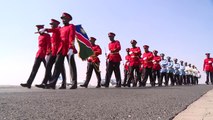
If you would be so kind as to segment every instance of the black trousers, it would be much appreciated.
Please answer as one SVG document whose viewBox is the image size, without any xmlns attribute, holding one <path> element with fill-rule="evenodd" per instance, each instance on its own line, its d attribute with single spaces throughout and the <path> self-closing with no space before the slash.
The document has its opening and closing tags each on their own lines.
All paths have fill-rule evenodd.
<svg viewBox="0 0 213 120">
<path fill-rule="evenodd" d="M 166 72 L 162 72 L 161 74 L 160 72 L 160 79 L 159 86 L 161 86 L 163 81 L 164 78 L 165 83 L 164 81 L 165 86 L 168 86 L 167 75 L 167 73 Z"/>
<path fill-rule="evenodd" d="M 198 83 L 198 77 L 194 76 L 194 81 L 195 83 L 193 84 L 197 85 Z"/>
<path fill-rule="evenodd" d="M 46 65 L 46 69 L 44 78 L 42 82 L 42 84 L 47 84 L 47 82 L 51 80 L 51 75 L 52 75 L 51 71 L 54 63 L 55 63 L 56 59 L 56 56 L 52 56 L 51 53 L 48 57 L 48 59 L 46 59 L 46 63 L 47 61 Z M 62 80 L 62 86 L 66 86 L 66 76 L 65 67 L 63 63 L 63 68 L 61 72 L 63 82 Z"/>
<path fill-rule="evenodd" d="M 124 77 L 123 86 L 126 86 L 127 82 L 127 79 L 129 74 L 128 70 L 124 69 Z"/>
<path fill-rule="evenodd" d="M 133 87 L 137 86 L 137 82 L 138 80 L 141 85 L 141 79 L 140 70 L 140 66 L 130 66 L 129 68 L 129 72 L 130 74 L 127 79 L 127 84 L 129 87 L 132 79 L 133 81 Z M 136 74 L 135 76 L 134 74 L 134 70 L 136 73 Z M 136 79 L 135 77 L 136 76 Z"/>
<path fill-rule="evenodd" d="M 72 82 L 72 86 L 73 85 L 77 86 L 77 74 L 76 63 L 74 58 L 74 54 L 70 56 L 67 56 L 68 61 L 69 65 L 70 73 L 70 77 Z"/>
<path fill-rule="evenodd" d="M 186 82 L 186 76 L 185 75 L 181 75 L 180 74 L 179 79 L 181 83 L 181 85 L 184 84 L 185 86 Z"/>
<path fill-rule="evenodd" d="M 149 76 L 151 86 L 154 86 L 155 84 L 152 77 L 152 68 L 144 68 L 144 76 L 142 82 L 142 86 L 146 86 L 146 83 Z"/>
<path fill-rule="evenodd" d="M 182 85 L 182 81 L 181 83 L 179 74 L 175 74 L 174 77 L 174 83 L 176 83 L 176 85 Z"/>
<path fill-rule="evenodd" d="M 63 69 L 64 61 L 65 56 L 63 56 L 60 52 L 56 57 L 55 65 L 53 74 L 51 78 L 50 84 L 53 86 L 55 86 L 59 77 L 59 76 Z"/>
<path fill-rule="evenodd" d="M 186 75 L 186 83 L 188 86 L 191 82 L 191 75 Z"/>
<path fill-rule="evenodd" d="M 208 71 L 206 71 L 206 83 L 209 83 L 210 80 L 213 85 L 213 73 Z"/>
<path fill-rule="evenodd" d="M 45 67 L 46 67 L 46 63 L 45 58 L 41 58 L 37 57 L 39 58 L 35 58 L 34 64 L 30 75 L 27 81 L 27 84 L 30 85 L 31 85 L 34 80 L 35 77 L 40 66 L 41 62 L 43 62 Z"/>
<path fill-rule="evenodd" d="M 169 78 L 172 86 L 173 86 L 175 81 L 174 82 L 174 78 L 172 77 L 174 77 L 172 72 L 168 73 L 167 74 L 167 85 L 169 81 Z"/>
<path fill-rule="evenodd" d="M 114 70 L 116 80 L 116 84 L 117 86 L 121 86 L 121 81 L 120 66 L 120 62 L 113 62 L 109 61 L 108 64 L 106 74 L 105 87 L 109 87 L 110 80 L 111 80 L 112 73 Z"/>
<path fill-rule="evenodd" d="M 87 65 L 86 80 L 84 83 L 84 85 L 88 86 L 89 83 L 92 75 L 93 69 L 95 71 L 97 79 L 97 86 L 100 86 L 101 82 L 101 76 L 99 68 L 99 64 L 101 63 L 96 63 L 88 62 Z"/>
<path fill-rule="evenodd" d="M 158 81 L 158 85 L 161 86 L 162 86 L 162 83 L 160 79 L 160 70 L 153 70 L 152 73 L 154 83 L 156 83 L 156 77 Z"/>
</svg>

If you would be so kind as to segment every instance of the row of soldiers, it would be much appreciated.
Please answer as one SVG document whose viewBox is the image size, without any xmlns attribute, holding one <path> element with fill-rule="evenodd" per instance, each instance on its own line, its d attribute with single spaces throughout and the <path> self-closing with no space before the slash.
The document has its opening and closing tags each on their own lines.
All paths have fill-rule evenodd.
<svg viewBox="0 0 213 120">
<path fill-rule="evenodd" d="M 147 79 L 149 77 L 151 85 L 155 87 L 156 81 L 156 76 L 158 79 L 158 85 L 162 86 L 163 77 L 165 77 L 165 85 L 167 86 L 170 78 L 171 85 L 178 84 L 176 85 L 189 84 L 194 84 L 198 83 L 198 71 L 195 66 L 187 65 L 186 62 L 184 67 L 183 61 L 179 64 L 175 58 L 174 63 L 169 56 L 165 61 L 164 55 L 158 56 L 156 50 L 152 52 L 149 51 L 149 45 L 143 45 L 144 53 L 141 52 L 140 47 L 136 46 L 137 42 L 136 40 L 131 40 L 132 48 L 127 49 L 127 52 L 125 68 L 125 78 L 122 84 L 120 69 L 120 63 L 122 59 L 120 54 L 121 46 L 119 40 L 115 40 L 116 33 L 110 32 L 108 35 L 110 42 L 108 45 L 108 48 L 110 52 L 107 56 L 107 63 L 106 70 L 105 81 L 102 85 L 107 88 L 109 85 L 113 71 L 115 73 L 116 83 L 116 87 L 126 86 L 130 87 L 131 83 L 135 88 L 137 85 L 142 86 L 146 86 Z M 62 13 L 61 19 L 64 25 L 63 27 L 59 27 L 60 22 L 54 19 L 50 21 L 51 28 L 44 28 L 44 25 L 36 25 L 38 31 L 39 37 L 38 36 L 39 47 L 31 73 L 26 83 L 21 83 L 21 86 L 24 87 L 31 88 L 32 83 L 40 66 L 41 62 L 43 62 L 45 66 L 45 73 L 44 78 L 41 84 L 36 85 L 36 87 L 40 88 L 55 89 L 58 78 L 61 73 L 63 81 L 60 89 L 66 89 L 66 79 L 64 63 L 64 59 L 67 58 L 69 65 L 72 84 L 71 89 L 77 89 L 77 71 L 74 56 L 77 52 L 75 45 L 75 26 L 69 22 L 73 19 L 71 15 L 67 13 Z M 87 88 L 92 74 L 93 69 L 96 73 L 97 79 L 97 84 L 96 89 L 101 87 L 101 76 L 99 68 L 100 62 L 98 56 L 102 54 L 101 46 L 95 44 L 96 38 L 94 37 L 90 37 L 91 48 L 94 54 L 87 58 L 87 70 L 85 83 L 79 86 Z M 55 65 L 52 75 L 51 71 L 54 63 Z M 49 33 L 53 33 L 50 37 Z"/>
<path fill-rule="evenodd" d="M 162 52 L 159 57 L 157 49 L 152 52 L 148 50 L 149 46 L 144 44 L 143 49 L 144 47 L 144 52 L 145 53 L 141 54 L 140 47 L 136 47 L 137 41 L 135 40 L 131 40 L 132 48 L 127 48 L 126 50 L 127 54 L 125 58 L 126 62 L 124 66 L 124 75 L 125 75 L 124 79 L 123 86 L 127 86 L 130 87 L 130 83 L 132 82 L 133 83 L 133 87 L 137 86 L 138 81 L 139 82 L 139 86 L 145 86 L 146 84 L 147 79 L 149 76 L 151 86 L 155 86 L 158 82 L 158 86 L 162 86 L 163 80 L 164 78 L 164 85 L 168 87 L 169 79 L 172 86 L 176 84 L 176 85 L 180 85 L 185 84 L 185 85 L 192 84 L 198 84 L 198 77 L 199 79 L 201 77 L 200 73 L 197 68 L 193 65 L 189 64 L 188 63 L 181 60 L 178 64 L 178 59 L 174 57 L 173 62 L 169 56 L 165 58 L 164 59 L 165 56 Z M 140 82 L 141 78 L 143 80 Z"/>
</svg>

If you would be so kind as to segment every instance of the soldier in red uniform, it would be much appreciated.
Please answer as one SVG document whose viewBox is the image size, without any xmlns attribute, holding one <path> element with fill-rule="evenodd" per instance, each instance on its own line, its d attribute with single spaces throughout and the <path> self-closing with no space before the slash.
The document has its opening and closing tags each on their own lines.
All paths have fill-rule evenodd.
<svg viewBox="0 0 213 120">
<path fill-rule="evenodd" d="M 88 62 L 87 67 L 86 80 L 83 85 L 79 85 L 82 87 L 83 87 L 87 88 L 92 75 L 92 72 L 94 68 L 97 78 L 97 84 L 96 88 L 100 88 L 101 86 L 101 76 L 99 68 L 100 62 L 99 58 L 97 57 L 102 54 L 102 50 L 101 50 L 100 46 L 95 44 L 96 38 L 92 37 L 90 37 L 90 41 L 92 45 L 92 49 L 94 53 L 94 54 L 90 56 L 87 60 Z"/>
<path fill-rule="evenodd" d="M 137 82 L 138 80 L 141 85 L 141 81 L 140 68 L 140 63 L 141 65 L 140 61 L 141 53 L 140 47 L 138 47 L 136 46 L 137 42 L 136 40 L 131 40 L 132 48 L 130 48 L 130 52 L 129 67 L 129 71 L 130 75 L 128 77 L 127 82 L 127 86 L 130 87 L 131 80 L 133 80 L 133 87 L 136 87 L 137 86 Z M 137 79 L 136 77 L 134 81 L 134 71 L 136 72 L 136 75 Z"/>
<path fill-rule="evenodd" d="M 109 38 L 111 42 L 108 45 L 108 49 L 109 47 L 110 52 L 107 57 L 108 63 L 106 74 L 105 87 L 109 87 L 109 83 L 111 78 L 112 72 L 114 71 L 116 79 L 116 87 L 121 87 L 121 81 L 120 66 L 120 61 L 122 60 L 120 55 L 119 52 L 121 50 L 121 46 L 119 41 L 114 39 L 115 35 L 114 33 L 110 32 L 108 35 Z"/>
<path fill-rule="evenodd" d="M 47 47 L 50 42 L 50 35 L 44 32 L 46 31 L 42 28 L 44 28 L 44 25 L 36 25 L 38 32 L 36 33 L 39 33 L 38 42 L 38 48 L 39 48 L 37 52 L 34 64 L 30 75 L 27 81 L 27 83 L 21 83 L 20 85 L 23 87 L 31 88 L 32 83 L 35 77 L 40 66 L 41 62 L 43 62 L 45 67 L 46 67 L 46 63 L 45 58 L 47 50 Z"/>
<path fill-rule="evenodd" d="M 146 83 L 149 76 L 151 86 L 155 86 L 155 84 L 152 77 L 152 69 L 153 65 L 152 60 L 153 60 L 153 56 L 152 52 L 149 51 L 149 47 L 148 45 L 144 45 L 143 47 L 145 52 L 144 52 L 142 56 L 143 63 L 143 67 L 144 71 L 143 69 L 144 75 L 142 82 L 142 86 L 146 86 Z"/>
<path fill-rule="evenodd" d="M 157 55 L 158 53 L 158 51 L 156 50 L 154 50 L 153 53 L 154 56 L 152 61 L 153 63 L 153 69 L 152 67 L 153 72 L 152 70 L 153 76 L 153 80 L 155 84 L 156 82 L 155 83 L 156 80 L 156 76 L 158 80 L 158 86 L 162 86 L 162 81 L 160 79 L 160 73 L 161 67 L 159 63 L 160 63 L 161 59 L 161 57 Z"/>
<path fill-rule="evenodd" d="M 55 88 L 55 86 L 57 82 L 57 80 L 63 68 L 64 61 L 64 57 L 67 56 L 69 50 L 69 60 L 68 60 L 70 64 L 69 63 L 71 76 L 72 78 L 73 84 L 70 89 L 76 89 L 77 87 L 77 75 L 76 66 L 74 58 L 74 54 L 78 53 L 77 52 L 74 45 L 75 33 L 75 27 L 74 25 L 69 23 L 72 19 L 72 17 L 71 15 L 67 13 L 63 13 L 61 17 L 62 20 L 64 25 L 60 30 L 60 38 L 61 40 L 58 51 L 57 52 L 57 56 L 54 70 L 52 78 L 52 82 L 45 87 L 50 88 L 56 89 Z"/>
<path fill-rule="evenodd" d="M 208 86 L 209 82 L 209 78 L 210 79 L 212 84 L 213 84 L 213 73 L 212 72 L 213 68 L 212 63 L 213 63 L 213 59 L 211 58 L 210 57 L 210 53 L 206 53 L 206 59 L 204 59 L 203 70 L 204 71 L 206 72 L 206 82 L 205 82 Z"/>
<path fill-rule="evenodd" d="M 122 86 L 124 86 L 124 88 L 127 84 L 127 82 L 126 84 L 129 73 L 129 63 L 130 57 L 131 57 L 129 53 L 130 51 L 130 49 L 128 48 L 126 49 L 127 55 L 125 57 L 126 63 L 125 61 L 124 68 L 124 80 Z"/>
<path fill-rule="evenodd" d="M 51 19 L 50 26 L 51 24 L 51 29 L 44 29 L 48 32 L 52 33 L 51 40 L 51 50 L 47 51 L 49 52 L 48 55 L 48 59 L 46 67 L 45 75 L 43 80 L 41 84 L 40 85 L 36 85 L 36 87 L 43 88 L 45 88 L 46 85 L 49 80 L 51 80 L 51 72 L 53 64 L 55 63 L 57 52 L 58 49 L 61 41 L 60 36 L 60 28 L 59 26 L 60 22 L 54 19 Z M 65 68 L 63 64 L 63 66 L 62 73 L 61 71 L 63 81 L 62 82 L 62 86 L 58 89 L 66 89 L 66 79 Z"/>
</svg>

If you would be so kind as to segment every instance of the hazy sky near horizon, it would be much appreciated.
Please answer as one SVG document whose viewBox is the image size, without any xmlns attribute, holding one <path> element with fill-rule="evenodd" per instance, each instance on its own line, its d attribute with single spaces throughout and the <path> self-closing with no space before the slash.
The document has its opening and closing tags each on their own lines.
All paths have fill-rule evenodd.
<svg viewBox="0 0 213 120">
<path fill-rule="evenodd" d="M 138 41 L 137 45 L 141 47 L 145 44 L 149 45 L 151 51 L 155 49 L 162 53 L 173 58 L 177 58 L 190 63 L 198 67 L 202 74 L 201 82 L 204 83 L 205 75 L 202 69 L 203 61 L 205 57 L 205 53 L 209 52 L 213 54 L 213 44 L 212 40 L 213 30 L 213 0 L 87 0 L 79 0 L 75 1 L 65 0 L 38 0 L 34 1 L 24 0 L 16 1 L 12 0 L 0 1 L 1 28 L 0 33 L 1 37 L 0 52 L 1 57 L 0 62 L 0 72 L 1 76 L 0 85 L 17 85 L 26 82 L 30 74 L 34 61 L 37 50 L 38 42 L 38 35 L 33 33 L 36 31 L 35 24 L 44 24 L 48 29 L 49 25 L 50 19 L 54 18 L 60 21 L 60 17 L 63 12 L 69 12 L 73 17 L 72 24 L 81 24 L 89 36 L 93 36 L 97 38 L 96 44 L 99 44 L 102 49 L 103 53 L 100 57 L 101 63 L 101 75 L 103 79 L 105 75 L 105 56 L 104 54 L 107 50 L 109 41 L 107 36 L 108 32 L 112 32 L 116 33 L 116 37 L 121 43 L 122 48 L 121 53 L 123 60 L 121 63 L 121 72 L 123 76 L 123 63 L 125 62 L 124 58 L 126 54 L 125 49 L 131 47 L 130 40 L 134 39 Z M 78 81 L 80 82 L 85 80 L 86 72 L 86 61 L 81 61 L 77 54 L 75 57 L 77 63 Z M 42 63 L 33 84 L 40 84 L 44 75 L 44 67 Z M 70 78 L 67 61 L 65 61 L 68 83 Z M 96 85 L 96 77 L 94 72 L 91 83 Z"/>
</svg>

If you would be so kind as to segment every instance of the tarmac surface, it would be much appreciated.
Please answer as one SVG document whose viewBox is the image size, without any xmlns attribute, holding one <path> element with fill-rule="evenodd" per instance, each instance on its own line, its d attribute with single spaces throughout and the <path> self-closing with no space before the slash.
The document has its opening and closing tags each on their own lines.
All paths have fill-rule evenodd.
<svg viewBox="0 0 213 120">
<path fill-rule="evenodd" d="M 94 88 L 80 88 L 73 90 L 68 89 L 64 90 L 58 90 L 60 89 L 53 90 L 41 89 L 33 87 L 30 89 L 24 88 L 17 86 L 0 86 L 0 120 L 170 120 L 174 118 L 179 113 L 185 110 L 192 103 L 208 92 L 208 91 L 213 89 L 213 85 L 197 85 L 195 86 L 184 86 L 162 87 L 154 87 L 132 88 L 102 88 L 98 89 Z M 176 120 L 182 120 L 181 118 Z"/>
</svg>

